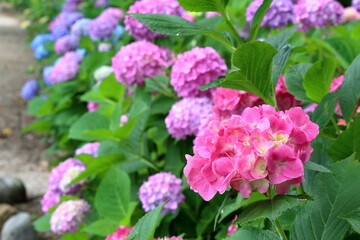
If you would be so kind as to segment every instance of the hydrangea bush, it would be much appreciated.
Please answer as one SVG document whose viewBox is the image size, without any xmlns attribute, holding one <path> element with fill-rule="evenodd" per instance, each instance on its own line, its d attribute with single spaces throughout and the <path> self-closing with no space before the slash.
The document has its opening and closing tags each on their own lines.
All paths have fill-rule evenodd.
<svg viewBox="0 0 360 240">
<path fill-rule="evenodd" d="M 32 32 L 31 48 L 39 62 L 34 69 L 40 78 L 24 85 L 20 95 L 27 101 L 28 112 L 37 117 L 35 122 L 22 131 L 38 132 L 49 145 L 47 152 L 60 158 L 50 164 L 49 187 L 41 202 L 44 215 L 33 223 L 37 231 L 51 231 L 63 239 L 97 240 L 210 239 L 328 239 L 359 239 L 360 193 L 358 189 L 360 166 L 359 162 L 360 100 L 360 59 L 358 2 L 354 0 L 350 9 L 349 2 L 330 0 L 313 1 L 257 0 L 235 1 L 207 0 L 71 1 L 56 1 L 57 16 L 39 19 L 41 31 Z"/>
</svg>

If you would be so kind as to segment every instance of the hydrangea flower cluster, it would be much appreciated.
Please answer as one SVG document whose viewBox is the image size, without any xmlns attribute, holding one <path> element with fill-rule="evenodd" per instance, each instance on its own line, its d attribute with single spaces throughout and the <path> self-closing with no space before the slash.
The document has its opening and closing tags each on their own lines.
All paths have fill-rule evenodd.
<svg viewBox="0 0 360 240">
<path fill-rule="evenodd" d="M 290 94 L 285 84 L 285 77 L 281 75 L 278 80 L 278 82 L 276 86 L 275 93 L 276 98 L 277 102 L 278 109 L 282 111 L 286 110 L 292 108 L 290 107 L 299 106 L 301 103 L 301 101 L 297 100 L 296 99 L 292 94 Z"/>
<path fill-rule="evenodd" d="M 42 209 L 43 212 L 47 212 L 52 206 L 56 205 L 59 201 L 61 196 L 68 194 L 73 194 L 79 191 L 79 190 L 85 182 L 85 181 L 75 184 L 71 186 L 68 186 L 72 181 L 74 179 L 82 172 L 87 168 L 81 161 L 71 158 L 69 158 L 54 168 L 52 170 L 49 176 L 49 185 L 46 193 L 41 201 Z"/>
<path fill-rule="evenodd" d="M 167 201 L 161 213 L 163 215 L 167 212 L 175 213 L 180 203 L 184 201 L 185 196 L 181 193 L 182 187 L 181 188 L 182 180 L 177 177 L 171 173 L 162 172 L 157 174 L 150 176 L 147 181 L 142 184 L 139 190 L 139 197 L 142 204 L 143 209 L 148 212 Z"/>
<path fill-rule="evenodd" d="M 102 7 L 106 7 L 108 4 L 108 0 L 96 0 L 95 3 L 95 7 L 99 8 Z"/>
<path fill-rule="evenodd" d="M 194 156 L 186 155 L 187 163 L 184 169 L 184 173 L 190 186 L 195 192 L 199 193 L 204 200 L 209 201 L 218 192 L 223 195 L 229 185 L 240 193 L 248 199 L 254 187 L 257 191 L 264 193 L 269 189 L 269 184 L 273 184 L 275 190 L 279 195 L 287 192 L 291 185 L 303 182 L 304 169 L 303 164 L 309 160 L 312 149 L 310 143 L 315 139 L 319 132 L 319 126 L 313 123 L 299 106 L 283 112 L 277 112 L 272 106 L 264 105 L 258 107 L 246 108 L 241 115 L 234 115 L 229 119 L 221 122 L 214 120 L 206 131 L 195 139 Z"/>
<path fill-rule="evenodd" d="M 53 66 L 46 66 L 45 68 L 44 66 L 42 73 L 44 82 L 46 85 L 50 85 L 52 84 L 50 79 L 49 77 L 53 68 Z"/>
<path fill-rule="evenodd" d="M 183 240 L 183 238 L 181 237 L 171 236 L 173 237 L 168 237 L 158 238 L 154 238 L 154 240 Z"/>
<path fill-rule="evenodd" d="M 118 43 L 119 40 L 125 31 L 124 27 L 120 25 L 119 24 L 113 32 L 111 36 L 111 40 L 113 45 L 117 45 L 115 44 Z"/>
<path fill-rule="evenodd" d="M 275 29 L 278 28 L 283 28 L 287 26 L 288 24 L 292 22 L 293 12 L 293 8 L 294 6 L 291 0 L 274 0 L 270 6 L 268 11 L 265 16 L 261 24 L 261 26 Z M 254 0 L 249 6 L 246 11 L 246 18 L 247 22 L 251 23 L 254 16 L 256 12 L 263 2 L 263 0 Z"/>
<path fill-rule="evenodd" d="M 244 91 L 224 88 L 218 87 L 213 95 L 213 100 L 214 104 L 213 109 L 215 115 L 219 120 L 230 118 L 232 114 L 237 114 L 237 115 L 241 114 L 244 109 L 248 107 L 258 106 L 259 105 L 264 104 L 263 100 L 257 96 L 253 94 Z"/>
<path fill-rule="evenodd" d="M 120 50 L 112 59 L 112 67 L 114 71 L 116 79 L 120 82 L 127 86 L 132 86 L 136 84 L 142 85 L 146 77 L 154 77 L 161 74 L 165 73 L 163 69 L 169 66 L 170 62 L 168 58 L 168 52 L 160 48 L 156 45 L 152 43 L 145 41 L 139 41 L 128 44 L 127 46 L 122 46 Z"/>
<path fill-rule="evenodd" d="M 343 21 L 346 22 L 350 22 L 360 20 L 360 12 L 356 8 L 352 7 L 348 7 L 344 9 Z"/>
<path fill-rule="evenodd" d="M 300 24 L 300 30 L 304 31 L 308 31 L 312 27 L 318 27 L 316 28 L 323 27 L 334 26 L 338 25 L 342 22 L 343 18 L 343 13 L 344 9 L 340 3 L 334 0 L 320 0 L 316 1 L 308 0 L 301 0 L 294 6 L 294 16 L 293 20 L 294 24 Z"/>
<path fill-rule="evenodd" d="M 58 14 L 56 18 L 51 22 L 50 23 L 48 27 L 51 32 L 54 39 L 57 39 L 68 34 L 69 34 L 70 28 L 75 22 L 83 17 L 82 13 L 76 12 L 60 12 L 62 13 Z"/>
<path fill-rule="evenodd" d="M 139 0 L 141 1 L 136 1 L 133 5 L 129 7 L 128 13 L 156 14 L 176 15 L 186 19 L 190 21 L 194 20 L 180 5 L 177 0 Z M 161 34 L 152 32 L 145 24 L 139 22 L 134 18 L 129 15 L 125 16 L 125 29 L 128 30 L 133 37 L 138 40 L 148 40 L 150 41 L 158 37 L 162 37 L 166 36 Z"/>
<path fill-rule="evenodd" d="M 57 208 L 52 215 L 50 220 L 50 224 L 52 232 L 56 234 L 73 233 L 79 229 L 79 225 L 82 224 L 86 215 L 90 210 L 90 205 L 86 201 L 82 200 L 70 200 L 61 203 Z"/>
<path fill-rule="evenodd" d="M 91 21 L 88 27 L 89 35 L 90 36 L 92 40 L 97 41 L 101 39 L 109 39 L 116 28 L 119 22 L 123 15 L 123 14 L 122 10 L 115 8 L 109 8 L 105 10 L 99 15 L 99 16 Z"/>
<path fill-rule="evenodd" d="M 100 43 L 98 46 L 98 51 L 101 52 L 107 52 L 111 50 L 112 48 L 112 44 L 108 43 Z"/>
<path fill-rule="evenodd" d="M 75 156 L 77 156 L 83 154 L 87 154 L 93 156 L 95 159 L 98 155 L 98 153 L 97 152 L 100 145 L 100 143 L 98 142 L 90 142 L 92 143 L 87 143 L 82 146 L 83 147 L 78 148 L 75 152 Z"/>
<path fill-rule="evenodd" d="M 134 227 L 127 228 L 126 226 L 122 225 L 112 234 L 106 237 L 105 240 L 126 240 L 126 239 Z"/>
<path fill-rule="evenodd" d="M 356 9 L 358 9 L 356 10 L 360 12 L 360 0 L 352 0 L 352 7 L 354 7 Z"/>
<path fill-rule="evenodd" d="M 70 12 L 75 11 L 79 9 L 79 7 L 80 3 L 84 0 L 66 0 L 63 6 L 63 11 L 65 11 Z"/>
<path fill-rule="evenodd" d="M 32 40 L 31 45 L 31 47 L 34 53 L 35 58 L 39 60 L 44 58 L 48 56 L 50 52 L 45 49 L 45 43 L 49 41 L 53 41 L 53 39 L 52 34 L 39 34 Z"/>
<path fill-rule="evenodd" d="M 210 90 L 206 91 L 200 91 L 199 87 L 212 81 L 217 80 L 220 76 L 224 76 L 227 70 L 227 67 L 224 60 L 221 57 L 213 48 L 209 47 L 204 48 L 196 47 L 191 50 L 178 55 L 177 59 L 175 63 L 172 68 L 171 75 L 171 79 L 170 83 L 173 86 L 179 97 L 189 97 L 210 96 L 211 94 Z"/>
<path fill-rule="evenodd" d="M 55 52 L 60 55 L 62 55 L 66 53 L 67 52 L 75 50 L 79 47 L 80 44 L 79 39 L 77 36 L 73 35 L 67 35 L 58 39 L 55 44 Z"/>
<path fill-rule="evenodd" d="M 29 100 L 35 97 L 40 89 L 40 87 L 37 81 L 35 80 L 28 80 L 23 86 L 21 90 L 21 95 L 24 100 Z"/>
<path fill-rule="evenodd" d="M 84 36 L 88 36 L 88 28 L 91 21 L 91 19 L 86 18 L 82 18 L 78 20 L 71 26 L 71 35 L 77 36 L 78 37 Z"/>
<path fill-rule="evenodd" d="M 97 82 L 101 82 L 102 80 L 106 78 L 111 74 L 113 73 L 113 69 L 109 66 L 103 66 L 99 67 L 99 68 L 95 70 L 94 75 L 93 75 L 95 79 Z"/>
<path fill-rule="evenodd" d="M 75 52 L 67 52 L 65 55 L 60 58 L 59 59 L 54 66 L 49 76 L 49 78 L 52 84 L 63 82 L 73 79 L 77 74 L 79 70 L 79 64 L 80 64 L 82 60 L 82 56 L 81 56 Z"/>
<path fill-rule="evenodd" d="M 206 97 L 199 98 L 185 98 L 175 103 L 172 107 L 169 113 L 165 119 L 165 123 L 168 130 L 172 137 L 178 139 L 186 139 L 186 137 L 192 135 L 196 136 L 198 134 L 201 121 L 207 118 L 211 114 L 212 110 L 212 104 L 210 99 Z"/>
</svg>

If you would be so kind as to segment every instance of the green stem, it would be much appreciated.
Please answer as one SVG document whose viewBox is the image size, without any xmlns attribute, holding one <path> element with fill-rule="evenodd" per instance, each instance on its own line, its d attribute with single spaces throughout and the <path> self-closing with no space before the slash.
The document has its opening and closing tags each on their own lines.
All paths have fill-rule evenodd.
<svg viewBox="0 0 360 240">
<path fill-rule="evenodd" d="M 288 239 L 278 219 L 275 219 L 274 222 L 274 224 L 279 234 L 281 240 L 288 240 Z"/>
<path fill-rule="evenodd" d="M 300 185 L 297 189 L 296 187 L 297 193 L 297 194 L 302 195 L 300 194 L 305 194 L 305 192 L 301 183 Z"/>
<path fill-rule="evenodd" d="M 225 12 L 223 13 L 221 13 L 225 20 L 225 21 L 229 28 L 231 32 L 235 37 L 238 44 L 243 44 L 243 42 L 239 34 L 231 22 L 231 21 L 228 14 Z"/>
<path fill-rule="evenodd" d="M 334 117 L 332 117 L 331 120 L 335 128 L 337 134 L 340 134 L 341 130 L 339 128 L 336 122 Z"/>
</svg>

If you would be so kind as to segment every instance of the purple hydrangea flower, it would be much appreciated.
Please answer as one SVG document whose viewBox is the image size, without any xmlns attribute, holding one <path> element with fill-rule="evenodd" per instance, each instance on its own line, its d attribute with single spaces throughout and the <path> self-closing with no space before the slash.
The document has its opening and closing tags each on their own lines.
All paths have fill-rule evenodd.
<svg viewBox="0 0 360 240">
<path fill-rule="evenodd" d="M 83 146 L 79 148 L 75 151 L 75 155 L 87 154 L 92 155 L 95 159 L 98 155 L 97 152 L 100 145 L 100 143 L 98 142 L 93 142 L 91 143 L 87 143 L 83 145 Z"/>
<path fill-rule="evenodd" d="M 96 69 L 94 73 L 94 77 L 97 82 L 101 82 L 102 80 L 106 78 L 112 73 L 113 73 L 113 69 L 109 66 L 102 66 L 97 69 Z"/>
<path fill-rule="evenodd" d="M 192 135 L 196 136 L 198 133 L 201 121 L 207 118 L 211 114 L 212 110 L 212 103 L 210 99 L 206 97 L 200 98 L 185 98 L 179 101 L 173 105 L 168 115 L 165 119 L 166 126 L 169 132 L 174 138 L 179 139 L 186 139 L 186 137 Z"/>
<path fill-rule="evenodd" d="M 57 234 L 72 233 L 76 232 L 79 228 L 79 225 L 82 224 L 86 215 L 90 210 L 90 205 L 83 200 L 70 200 L 61 203 L 53 213 L 50 220 L 50 224 L 52 232 Z"/>
<path fill-rule="evenodd" d="M 112 17 L 113 18 L 118 22 L 123 19 L 124 15 L 124 14 L 123 10 L 119 8 L 109 7 L 110 8 L 106 8 L 102 13 L 102 15 L 109 17 Z"/>
<path fill-rule="evenodd" d="M 106 7 L 108 4 L 108 0 L 96 0 L 95 3 L 95 7 L 99 8 L 102 7 Z"/>
<path fill-rule="evenodd" d="M 79 37 L 84 36 L 88 36 L 88 28 L 91 21 L 92 20 L 87 18 L 83 18 L 78 20 L 71 26 L 71 35 L 74 35 Z"/>
<path fill-rule="evenodd" d="M 131 86 L 135 84 L 142 85 L 146 77 L 154 77 L 161 74 L 165 73 L 163 69 L 169 66 L 168 54 L 167 51 L 160 48 L 156 45 L 152 43 L 145 41 L 137 41 L 122 47 L 118 53 L 112 58 L 112 67 L 114 71 L 116 79 L 120 82 L 127 86 Z"/>
<path fill-rule="evenodd" d="M 28 80 L 23 86 L 21 90 L 21 95 L 24 100 L 29 100 L 35 97 L 40 89 L 40 87 L 37 81 L 35 80 Z"/>
<path fill-rule="evenodd" d="M 169 212 L 175 213 L 178 208 L 179 204 L 184 201 L 185 196 L 181 193 L 182 187 L 182 180 L 178 178 L 171 173 L 162 172 L 157 174 L 150 176 L 147 181 L 142 184 L 139 190 L 139 197 L 142 204 L 143 209 L 148 212 L 167 201 L 162 211 L 162 214 Z"/>
<path fill-rule="evenodd" d="M 55 44 L 55 52 L 60 55 L 62 55 L 66 53 L 67 52 L 72 51 L 78 48 L 80 44 L 79 42 L 79 38 L 77 36 L 73 35 L 67 35 L 58 39 Z"/>
<path fill-rule="evenodd" d="M 359 11 L 360 13 L 360 0 L 352 0 L 352 6 L 358 10 L 356 11 Z"/>
<path fill-rule="evenodd" d="M 46 66 L 45 68 L 44 66 L 43 73 L 43 78 L 44 82 L 46 85 L 50 85 L 52 84 L 50 79 L 49 77 L 53 68 L 53 66 Z"/>
<path fill-rule="evenodd" d="M 272 3 L 261 24 L 261 26 L 275 29 L 278 28 L 283 28 L 287 26 L 288 24 L 292 22 L 293 12 L 292 8 L 293 10 L 294 4 L 293 6 L 292 0 L 274 0 Z M 246 18 L 248 22 L 252 22 L 252 20 L 256 12 L 263 2 L 263 0 L 254 0 L 249 6 L 246 11 Z"/>
<path fill-rule="evenodd" d="M 159 14 L 174 15 L 182 17 L 190 21 L 195 21 L 180 5 L 177 0 L 141 0 L 137 1 L 129 8 L 128 13 L 132 13 L 155 14 Z M 136 19 L 128 15 L 125 18 L 125 27 L 130 33 L 133 36 L 138 40 L 153 40 L 154 38 L 166 36 L 161 34 L 150 31 L 146 25 L 137 21 Z"/>
<path fill-rule="evenodd" d="M 199 87 L 212 81 L 217 80 L 220 76 L 224 76 L 227 70 L 227 67 L 224 60 L 221 57 L 213 48 L 209 47 L 203 48 L 196 47 L 191 50 L 178 55 L 178 57 L 175 63 L 172 68 L 171 77 L 171 85 L 173 86 L 179 97 L 189 97 L 210 96 L 212 91 L 200 91 Z"/>
<path fill-rule="evenodd" d="M 42 208 L 43 212 L 48 212 L 49 208 L 57 204 L 61 196 L 68 194 L 74 194 L 79 191 L 79 189 L 83 186 L 86 181 L 82 181 L 71 186 L 68 185 L 82 172 L 86 169 L 86 166 L 80 161 L 76 159 L 70 158 L 62 162 L 51 171 L 49 177 L 49 184 L 47 192 L 43 197 L 41 201 Z"/>
<path fill-rule="evenodd" d="M 79 70 L 79 65 L 82 60 L 82 56 L 74 52 L 67 52 L 65 55 L 60 58 L 59 59 L 52 70 L 49 76 L 49 78 L 52 84 L 63 82 L 73 79 L 77 74 Z"/>
<path fill-rule="evenodd" d="M 294 16 L 293 20 L 294 24 L 298 24 L 300 25 L 299 29 L 302 31 L 308 31 L 312 27 L 318 27 L 316 28 L 322 27 L 335 26 L 340 24 L 343 20 L 343 15 L 344 9 L 340 3 L 334 0 L 320 0 L 316 1 L 310 0 L 299 0 L 297 4 L 295 5 L 294 10 Z"/>
<path fill-rule="evenodd" d="M 70 12 L 75 11 L 79 9 L 79 6 L 82 1 L 83 0 L 66 0 L 63 6 L 63 11 Z"/>
<path fill-rule="evenodd" d="M 68 34 L 69 33 L 69 29 L 72 25 L 74 23 L 78 20 L 82 18 L 83 16 L 81 13 L 77 12 L 60 12 L 62 13 L 58 14 L 56 18 L 51 22 L 50 23 L 48 27 L 51 32 L 54 39 L 57 39 Z"/>
<path fill-rule="evenodd" d="M 99 16 L 91 21 L 88 28 L 89 34 L 92 40 L 97 41 L 101 39 L 106 39 L 110 38 L 113 32 L 115 31 L 118 24 L 123 15 L 123 13 L 120 9 L 114 8 L 109 8 L 105 10 L 99 15 Z"/>
</svg>

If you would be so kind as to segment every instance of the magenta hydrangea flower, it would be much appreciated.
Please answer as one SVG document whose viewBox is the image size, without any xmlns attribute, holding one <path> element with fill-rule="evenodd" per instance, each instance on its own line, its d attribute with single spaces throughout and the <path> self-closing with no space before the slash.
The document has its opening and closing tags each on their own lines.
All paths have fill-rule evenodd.
<svg viewBox="0 0 360 240">
<path fill-rule="evenodd" d="M 290 0 L 274 0 L 270 6 L 268 11 L 262 21 L 261 26 L 275 29 L 278 28 L 283 28 L 287 26 L 288 24 L 292 22 L 293 12 L 293 8 L 294 6 L 292 1 Z M 254 0 L 249 6 L 246 11 L 246 18 L 247 22 L 251 23 L 256 12 L 263 2 L 263 0 Z"/>
<path fill-rule="evenodd" d="M 352 7 L 354 7 L 356 9 L 358 9 L 356 10 L 360 12 L 360 0 L 352 0 Z"/>
<path fill-rule="evenodd" d="M 157 174 L 150 176 L 147 181 L 142 184 L 139 190 L 139 197 L 142 204 L 143 209 L 148 212 L 167 201 L 162 211 L 162 214 L 169 212 L 175 213 L 178 208 L 179 204 L 184 201 L 185 196 L 181 193 L 182 187 L 182 180 L 178 178 L 171 173 L 162 172 Z"/>
<path fill-rule="evenodd" d="M 99 148 L 100 144 L 99 142 L 90 142 L 92 143 L 87 143 L 82 146 L 83 147 L 78 148 L 75 152 L 75 156 L 83 154 L 87 154 L 93 156 L 95 159 L 98 155 L 98 153 L 97 152 Z"/>
<path fill-rule="evenodd" d="M 177 0 L 140 0 L 135 2 L 129 9 L 127 13 L 157 14 L 176 15 L 184 18 L 190 21 L 194 20 L 180 5 Z M 140 40 L 153 40 L 154 38 L 167 36 L 162 34 L 151 32 L 148 27 L 144 24 L 139 22 L 134 18 L 129 15 L 125 16 L 125 29 L 129 31 L 131 35 L 135 37 L 135 39 Z"/>
<path fill-rule="evenodd" d="M 213 120 L 207 130 L 195 139 L 194 156 L 187 155 L 187 164 L 184 169 L 184 173 L 191 188 L 207 201 L 213 198 L 218 191 L 222 195 L 229 186 L 240 192 L 244 197 L 249 198 L 253 189 L 257 189 L 260 193 L 264 193 L 269 189 L 269 184 L 273 184 L 277 193 L 282 194 L 286 193 L 291 185 L 296 185 L 303 181 L 304 171 L 303 164 L 309 160 L 312 149 L 310 143 L 318 136 L 319 128 L 299 106 L 283 112 L 277 112 L 272 106 L 264 105 L 258 107 L 246 108 L 241 115 L 232 115 L 230 119 L 221 121 Z"/>
<path fill-rule="evenodd" d="M 295 5 L 294 10 L 294 15 L 293 20 L 294 24 L 298 24 L 300 25 L 299 29 L 302 31 L 308 31 L 312 26 L 317 28 L 322 27 L 335 26 L 340 24 L 343 20 L 343 15 L 344 9 L 340 3 L 334 0 L 320 0 L 316 1 L 310 0 L 299 0 L 297 4 Z"/>
<path fill-rule="evenodd" d="M 216 114 L 216 119 L 225 119 L 229 118 L 234 114 L 241 114 L 244 109 L 248 107 L 252 107 L 257 106 L 264 104 L 263 100 L 259 97 L 255 95 L 244 91 L 224 88 L 218 87 L 213 95 L 213 100 L 214 104 L 213 109 L 215 116 Z"/>
<path fill-rule="evenodd" d="M 86 201 L 82 200 L 70 200 L 61 203 L 53 213 L 50 220 L 50 224 L 52 232 L 56 234 L 74 233 L 79 229 L 79 225 L 82 224 L 86 215 L 90 210 L 90 205 Z"/>
<path fill-rule="evenodd" d="M 92 101 L 88 102 L 87 103 L 87 109 L 89 112 L 93 112 L 98 110 L 99 103 L 95 102 L 90 102 Z"/>
<path fill-rule="evenodd" d="M 112 67 L 114 71 L 116 79 L 120 82 L 127 86 L 132 86 L 135 84 L 143 85 L 145 78 L 149 78 L 154 77 L 161 74 L 165 74 L 164 68 L 166 68 L 169 66 L 170 62 L 167 51 L 162 49 L 156 45 L 152 43 L 145 41 L 138 41 L 129 44 L 125 46 L 121 47 L 120 51 L 112 58 Z"/>
<path fill-rule="evenodd" d="M 165 119 L 165 123 L 168 130 L 172 137 L 178 139 L 186 139 L 187 136 L 195 136 L 198 134 L 201 121 L 208 117 L 212 111 L 212 107 L 211 100 L 205 96 L 200 98 L 185 98 L 175 103 L 172 107 L 168 115 Z"/>
<path fill-rule="evenodd" d="M 276 84 L 275 94 L 277 102 L 278 109 L 282 111 L 289 109 L 292 107 L 296 106 L 300 106 L 302 102 L 298 100 L 290 93 L 289 92 L 285 84 L 285 77 L 281 75 L 279 78 L 277 85 Z"/>
<path fill-rule="evenodd" d="M 74 194 L 79 191 L 86 181 L 86 180 L 70 186 L 69 185 L 78 175 L 86 169 L 86 166 L 80 161 L 76 159 L 70 158 L 62 162 L 51 171 L 49 177 L 49 185 L 46 193 L 41 201 L 42 207 L 43 212 L 47 212 L 51 207 L 57 204 L 61 196 L 68 194 Z"/>
<path fill-rule="evenodd" d="M 80 46 L 79 39 L 77 36 L 73 35 L 67 35 L 58 39 L 55 44 L 55 52 L 60 55 L 62 55 L 68 52 L 75 50 Z"/>
<path fill-rule="evenodd" d="M 82 56 L 81 56 L 75 52 L 68 52 L 60 58 L 58 60 L 54 66 L 49 76 L 49 80 L 50 80 L 52 84 L 63 82 L 73 79 L 77 74 L 79 70 L 79 64 L 80 64 L 82 60 Z"/>
<path fill-rule="evenodd" d="M 175 63 L 172 68 L 171 75 L 171 79 L 170 83 L 173 86 L 179 97 L 188 97 L 211 96 L 210 90 L 206 91 L 200 91 L 199 87 L 212 81 L 216 80 L 220 77 L 225 75 L 227 68 L 225 62 L 217 52 L 213 48 L 209 47 L 203 48 L 196 47 L 191 50 L 178 55 L 178 57 Z"/>
<path fill-rule="evenodd" d="M 106 237 L 105 240 L 126 240 L 126 239 L 134 227 L 127 228 L 126 226 L 122 225 L 112 234 Z"/>
</svg>

